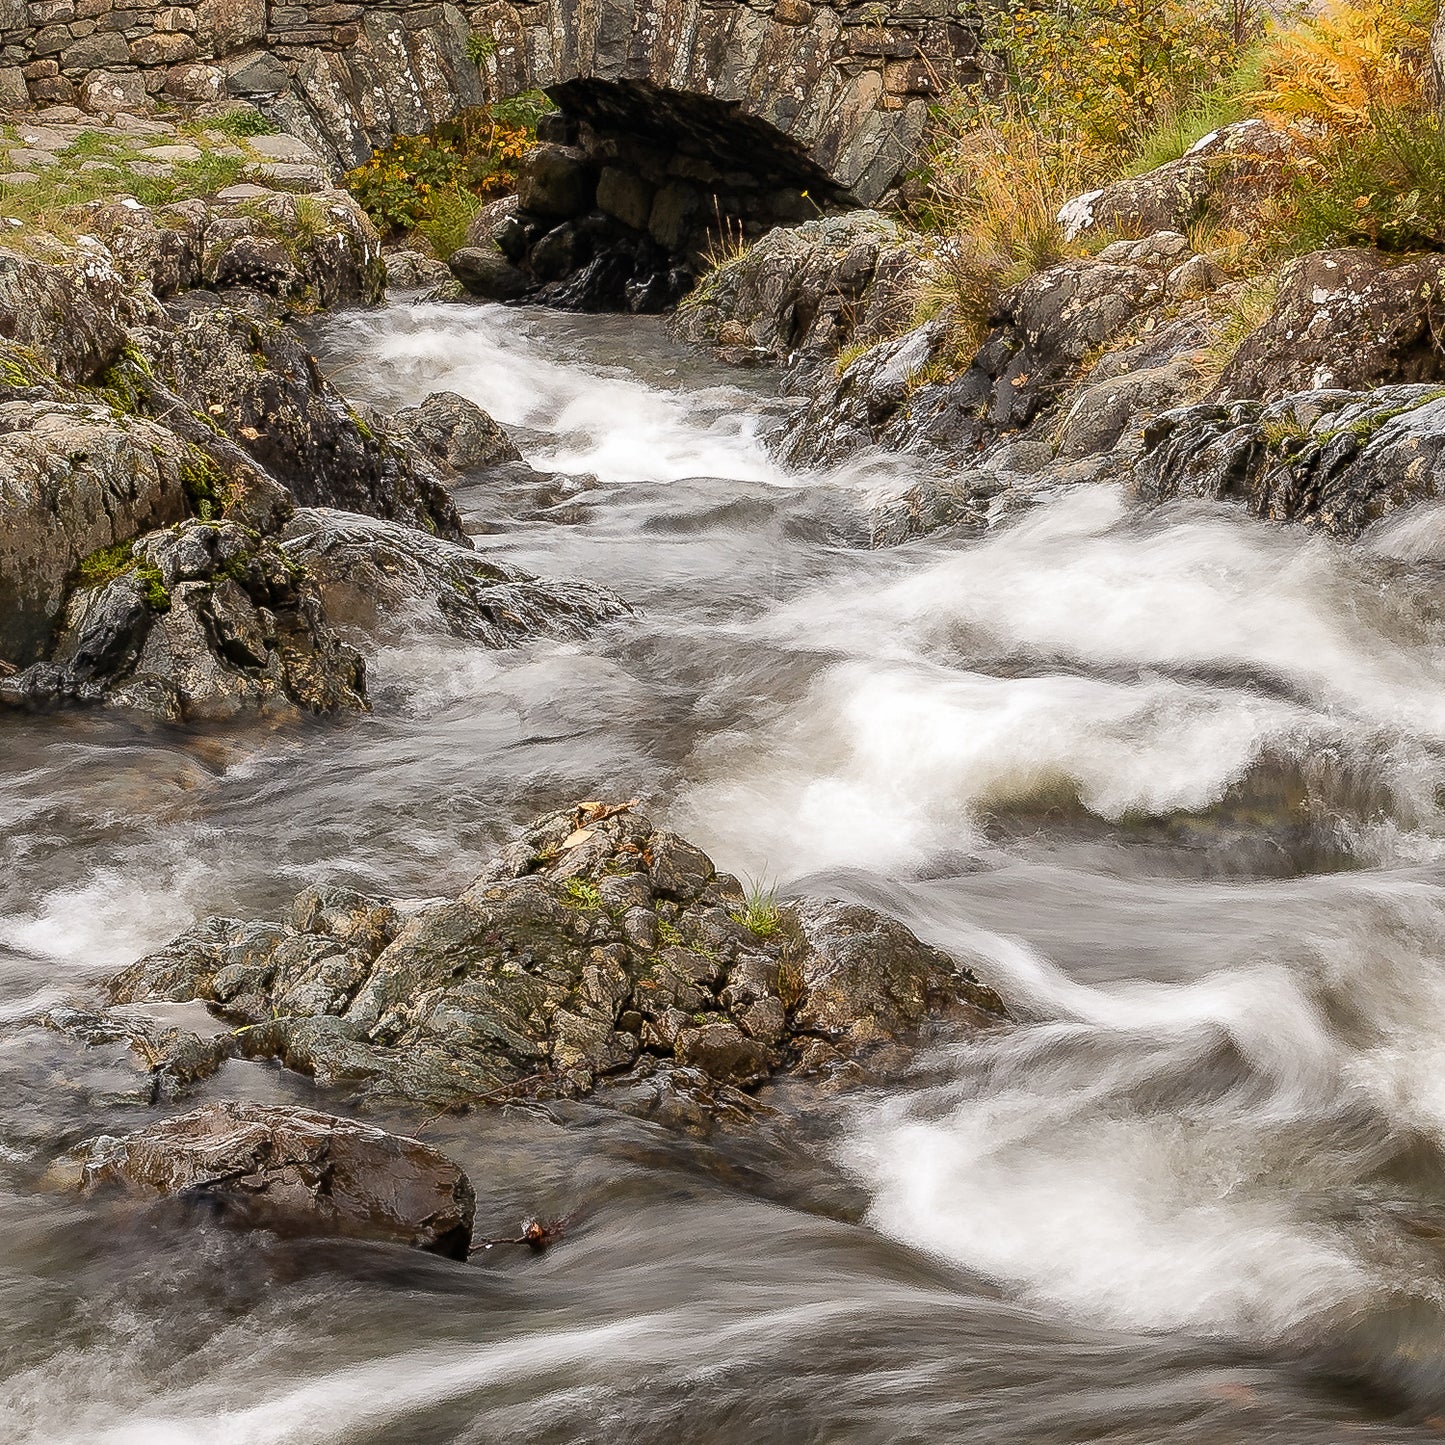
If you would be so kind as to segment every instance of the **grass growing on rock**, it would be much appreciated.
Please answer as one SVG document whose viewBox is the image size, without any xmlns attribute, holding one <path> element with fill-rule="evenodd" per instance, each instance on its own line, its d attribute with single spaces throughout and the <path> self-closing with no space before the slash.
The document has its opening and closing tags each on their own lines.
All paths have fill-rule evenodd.
<svg viewBox="0 0 1445 1445">
<path fill-rule="evenodd" d="M 759 880 L 750 880 L 745 887 L 743 905 L 731 914 L 733 920 L 762 940 L 771 937 L 780 929 L 783 918 L 782 906 L 778 899 L 776 886 L 766 884 Z"/>
<path fill-rule="evenodd" d="M 133 555 L 133 538 L 99 549 L 86 556 L 77 566 L 74 586 L 86 589 L 100 588 L 122 576 L 133 573 L 142 581 L 144 601 L 154 611 L 162 612 L 170 609 L 171 599 L 158 570 Z"/>
<path fill-rule="evenodd" d="M 572 907 L 591 909 L 600 909 L 603 905 L 603 898 L 596 885 L 584 879 L 578 878 L 571 878 L 564 881 L 560 889 L 565 905 Z"/>
</svg>

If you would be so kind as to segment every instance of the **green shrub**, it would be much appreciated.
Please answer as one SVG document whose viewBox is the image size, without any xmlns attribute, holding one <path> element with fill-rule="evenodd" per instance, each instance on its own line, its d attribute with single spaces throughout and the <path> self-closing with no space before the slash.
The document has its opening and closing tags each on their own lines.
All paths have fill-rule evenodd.
<svg viewBox="0 0 1445 1445">
<path fill-rule="evenodd" d="M 1291 249 L 1301 252 L 1347 243 L 1364 243 L 1394 252 L 1445 246 L 1445 132 L 1433 110 L 1396 107 L 1370 112 L 1368 129 L 1335 133 L 1318 144 L 1294 191 L 1289 241 Z"/>
<path fill-rule="evenodd" d="M 470 111 L 425 135 L 399 137 L 345 177 L 343 181 L 385 237 L 416 233 L 424 235 L 440 255 L 446 256 L 463 242 L 467 225 L 485 200 L 510 192 L 516 185 L 518 163 L 534 145 L 536 118 L 551 105 L 545 96 L 527 95 L 493 106 Z"/>
</svg>

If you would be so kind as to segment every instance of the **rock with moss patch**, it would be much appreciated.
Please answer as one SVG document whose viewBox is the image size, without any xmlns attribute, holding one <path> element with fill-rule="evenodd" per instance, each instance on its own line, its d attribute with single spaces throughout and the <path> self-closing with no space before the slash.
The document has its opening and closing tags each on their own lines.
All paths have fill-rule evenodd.
<svg viewBox="0 0 1445 1445">
<path fill-rule="evenodd" d="M 460 519 L 442 479 L 426 457 L 377 433 L 327 380 L 313 357 L 283 322 L 277 310 L 259 298 L 233 305 L 197 291 L 172 302 L 167 325 L 137 329 L 132 343 L 152 373 L 204 417 L 220 425 L 257 466 L 286 487 L 300 505 L 336 507 L 404 522 L 459 541 L 464 537 Z"/>
<path fill-rule="evenodd" d="M 365 709 L 363 660 L 328 625 L 315 587 L 276 544 L 259 539 L 234 522 L 190 520 L 172 529 L 147 534 L 103 559 L 106 565 L 82 572 L 68 599 L 49 658 L 0 682 L 0 704 L 33 709 L 99 704 L 153 714 L 173 721 L 230 720 L 242 715 L 290 716 Z"/>
<path fill-rule="evenodd" d="M 961 964 L 865 907 L 825 902 L 752 901 L 698 849 L 630 809 L 584 805 L 543 819 L 504 850 L 496 864 L 460 896 L 404 914 L 387 903 L 339 890 L 308 890 L 279 924 L 210 919 L 113 979 L 115 1001 L 201 999 L 238 1027 L 245 1051 L 281 1061 L 352 1097 L 458 1107 L 525 1096 L 575 1096 L 615 1086 L 661 1110 L 696 1076 L 724 1103 L 779 1080 L 844 1081 L 873 1076 L 904 1061 L 911 1046 L 941 1030 L 973 1030 L 1006 1018 L 998 997 Z M 661 1094 L 657 1075 L 681 1071 Z"/>
<path fill-rule="evenodd" d="M 1151 503 L 1191 497 L 1241 501 L 1253 514 L 1270 520 L 1299 522 L 1347 539 L 1357 537 L 1371 524 L 1408 503 L 1445 496 L 1445 385 L 1398 385 L 1367 392 L 1328 390 L 1304 392 L 1271 402 L 1207 403 L 1166 412 L 1144 429 L 1144 451 L 1131 474 L 1134 493 Z"/>
</svg>

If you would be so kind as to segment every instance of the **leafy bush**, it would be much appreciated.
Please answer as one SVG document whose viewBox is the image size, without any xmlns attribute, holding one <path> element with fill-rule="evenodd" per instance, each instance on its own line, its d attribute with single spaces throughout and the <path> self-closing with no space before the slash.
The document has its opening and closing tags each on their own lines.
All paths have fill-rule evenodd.
<svg viewBox="0 0 1445 1445">
<path fill-rule="evenodd" d="M 1301 252 L 1344 243 L 1366 243 L 1392 252 L 1445 246 L 1445 136 L 1438 116 L 1424 108 L 1396 107 L 1367 112 L 1367 129 L 1328 136 L 1316 147 L 1297 184 L 1290 230 L 1292 249 Z"/>
<path fill-rule="evenodd" d="M 439 254 L 446 255 L 463 243 L 468 224 L 486 200 L 510 192 L 516 185 L 518 164 L 535 143 L 536 117 L 551 105 L 544 96 L 527 96 L 470 111 L 426 135 L 401 137 L 344 177 L 346 185 L 385 237 L 417 232 L 425 236 Z"/>
<path fill-rule="evenodd" d="M 1260 31 L 1260 13 L 1256 0 L 1044 0 L 1032 5 L 1001 8 L 993 18 L 987 49 L 1003 64 L 1010 86 L 1073 133 L 1075 142 L 1112 151 L 1127 147 L 1134 136 L 1164 112 L 1182 113 L 1192 97 L 1207 89 L 1220 73 L 1232 70 L 1240 50 Z"/>
</svg>

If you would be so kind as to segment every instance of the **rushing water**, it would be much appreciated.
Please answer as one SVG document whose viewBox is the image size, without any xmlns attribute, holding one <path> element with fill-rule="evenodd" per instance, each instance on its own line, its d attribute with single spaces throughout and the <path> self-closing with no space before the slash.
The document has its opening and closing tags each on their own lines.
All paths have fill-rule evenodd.
<svg viewBox="0 0 1445 1445">
<path fill-rule="evenodd" d="M 523 1215 L 566 1216 L 564 1241 L 542 1258 L 498 1248 L 464 1266 L 387 1248 L 293 1242 L 118 1214 L 35 1187 L 58 1145 L 146 1117 L 105 1093 L 121 1071 L 61 1079 L 27 1034 L 0 1041 L 0 1438 L 28 1443 L 765 1442 L 1304 1442 L 1436 1439 L 1445 1419 L 1445 513 L 1418 510 L 1352 549 L 1204 506 L 1142 513 L 1110 486 L 1069 492 L 978 537 L 942 534 L 887 551 L 865 549 L 869 503 L 917 478 L 917 462 L 869 456 L 830 476 L 784 472 L 763 444 L 780 407 L 769 376 L 715 371 L 646 321 L 468 307 L 398 306 L 328 322 L 316 343 L 343 390 L 387 407 L 448 387 L 477 399 L 514 432 L 539 473 L 458 488 L 484 552 L 534 571 L 607 582 L 639 612 L 591 640 L 497 654 L 427 633 L 371 656 L 372 717 L 263 733 L 155 730 L 100 717 L 0 721 L 0 1017 L 71 995 L 208 911 L 267 916 L 308 881 L 327 879 L 410 898 L 458 890 L 517 821 L 582 797 L 636 797 L 736 873 L 868 901 L 969 961 L 1005 994 L 1022 1025 L 925 1060 L 907 1087 L 847 1100 L 808 1160 L 739 1141 L 704 1146 L 592 1108 L 494 1113 L 427 1126 L 477 1184 L 481 1232 L 509 1235 Z M 236 1062 L 211 1091 L 270 1100 L 314 1098 L 305 1079 Z"/>
</svg>

